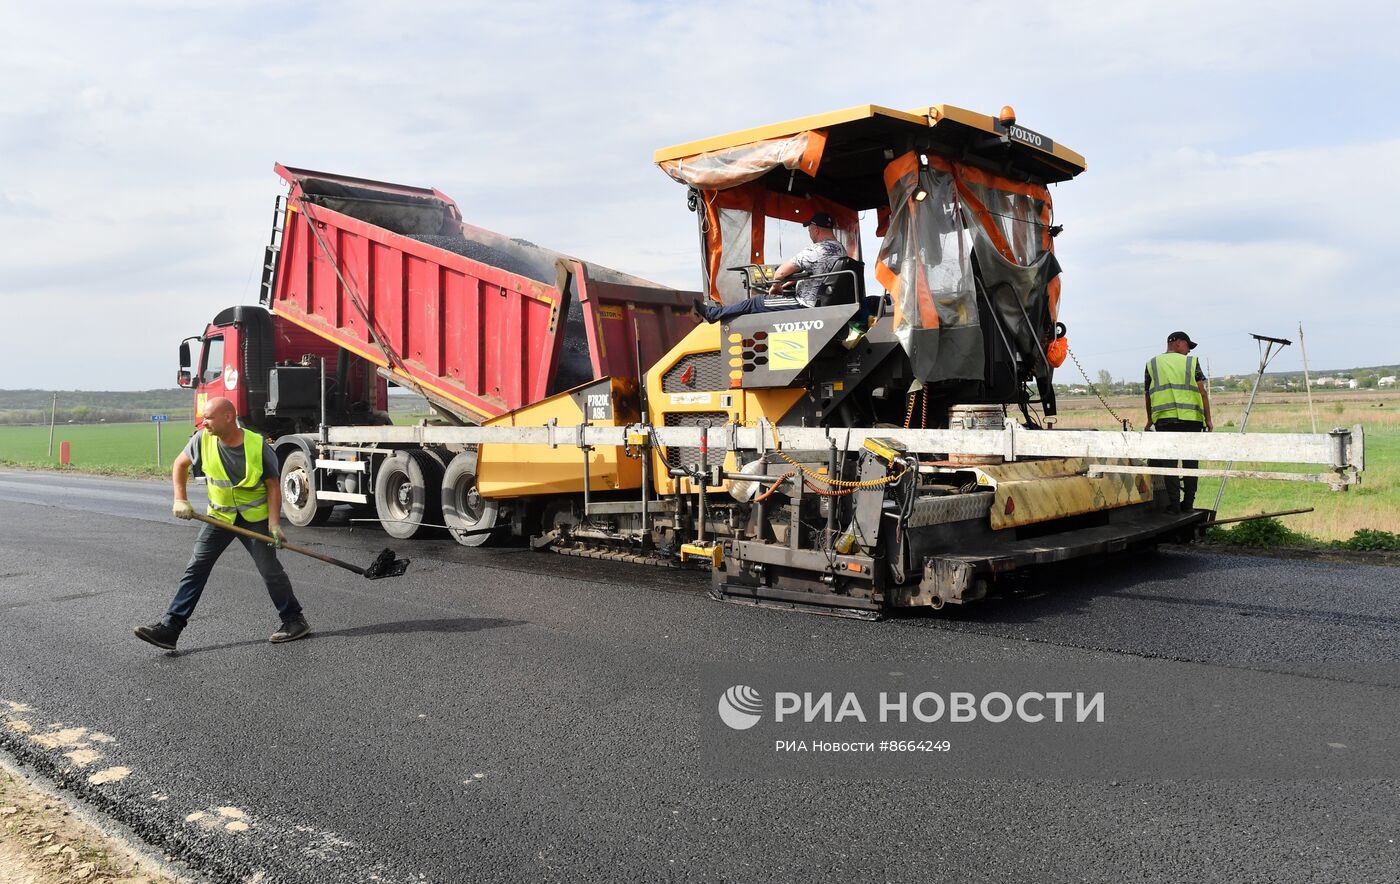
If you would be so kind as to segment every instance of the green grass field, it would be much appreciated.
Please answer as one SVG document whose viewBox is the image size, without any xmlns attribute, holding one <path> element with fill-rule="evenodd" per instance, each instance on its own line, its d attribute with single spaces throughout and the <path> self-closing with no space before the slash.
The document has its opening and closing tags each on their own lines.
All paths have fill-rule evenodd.
<svg viewBox="0 0 1400 884">
<path fill-rule="evenodd" d="M 1221 507 L 1221 518 L 1314 506 L 1315 512 L 1281 519 L 1291 529 L 1324 540 L 1345 540 L 1360 528 L 1400 532 L 1400 392 L 1355 391 L 1314 396 L 1319 431 L 1361 423 L 1365 426 L 1366 466 L 1361 485 L 1341 494 L 1321 484 L 1250 480 L 1229 480 Z M 60 425 L 55 434 L 54 457 L 48 457 L 48 427 L 0 427 L 0 463 L 45 467 L 57 465 L 58 441 L 69 440 L 74 470 L 125 475 L 167 475 L 172 461 L 187 440 L 193 426 L 183 421 L 163 427 L 162 464 L 156 464 L 154 427 L 152 423 Z M 1251 413 L 1248 427 L 1251 432 L 1311 432 L 1306 402 L 1300 395 L 1262 397 Z M 1059 426 L 1115 429 L 1114 420 L 1095 398 L 1062 401 Z M 1213 407 L 1218 432 L 1234 432 L 1244 409 L 1243 395 L 1219 396 Z M 1139 426 L 1143 418 L 1140 398 L 1110 399 L 1113 409 Z M 1218 480 L 1202 480 L 1196 504 L 1209 507 L 1214 501 Z M 1287 470 L 1287 465 L 1237 464 L 1238 469 Z M 395 415 L 396 422 L 415 422 L 413 416 Z"/>
<path fill-rule="evenodd" d="M 1345 492 L 1333 492 L 1325 485 L 1311 483 L 1236 479 L 1227 481 L 1219 518 L 1314 507 L 1313 513 L 1282 517 L 1280 521 L 1292 530 L 1324 540 L 1345 540 L 1361 529 L 1400 532 L 1400 392 L 1362 390 L 1314 394 L 1314 411 L 1319 432 L 1362 424 L 1365 432 L 1365 467 L 1361 484 Z M 1312 427 L 1306 397 L 1300 394 L 1261 394 L 1250 413 L 1247 427 L 1250 432 L 1311 433 Z M 1058 425 L 1063 428 L 1090 427 L 1117 429 L 1114 420 L 1096 398 L 1061 401 Z M 1212 411 L 1217 433 L 1237 432 L 1248 396 L 1233 393 L 1212 398 Z M 1114 410 L 1140 428 L 1144 421 L 1142 397 L 1120 397 L 1108 399 Z M 1214 479 L 1201 479 L 1196 506 L 1212 506 L 1220 483 Z M 1323 472 L 1316 467 L 1237 463 L 1235 468 L 1276 471 Z M 1202 468 L 1224 467 L 1207 461 Z"/>
<path fill-rule="evenodd" d="M 0 462 L 34 466 L 58 465 L 60 442 L 67 440 L 70 444 L 72 467 L 80 471 L 140 475 L 167 475 L 173 461 L 193 431 L 193 425 L 187 421 L 167 423 L 161 430 L 161 463 L 156 460 L 156 431 L 154 423 L 64 424 L 55 428 L 52 458 L 48 457 L 49 427 L 0 427 Z"/>
</svg>

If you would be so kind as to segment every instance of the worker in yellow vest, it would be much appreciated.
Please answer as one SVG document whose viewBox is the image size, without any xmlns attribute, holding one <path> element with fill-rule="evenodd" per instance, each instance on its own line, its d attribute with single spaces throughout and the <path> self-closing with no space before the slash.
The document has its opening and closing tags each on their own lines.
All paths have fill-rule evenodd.
<svg viewBox="0 0 1400 884">
<path fill-rule="evenodd" d="M 1184 331 L 1175 331 L 1167 337 L 1167 352 L 1152 358 L 1146 365 L 1144 382 L 1147 428 L 1162 432 L 1200 432 L 1213 430 L 1207 381 L 1197 358 L 1188 354 L 1198 346 Z M 1167 511 L 1174 513 L 1193 509 L 1198 480 L 1195 476 L 1166 476 Z M 1179 462 L 1167 460 L 1149 460 L 1151 466 L 1174 466 Z M 1199 461 L 1180 461 L 1185 469 L 1198 469 Z"/>
<path fill-rule="evenodd" d="M 191 468 L 198 465 L 206 475 L 210 518 L 272 536 L 272 546 L 205 523 L 195 542 L 193 554 L 166 614 L 160 621 L 133 630 L 138 638 L 160 648 L 172 651 L 194 610 L 217 559 L 236 537 L 249 552 L 281 619 L 281 626 L 268 640 L 277 644 L 302 638 L 311 632 L 287 575 L 274 551 L 285 542 L 280 526 L 281 500 L 278 459 L 263 436 L 239 426 L 235 406 L 225 398 L 211 398 L 204 406 L 203 427 L 177 457 L 172 468 L 173 516 L 191 520 L 195 511 L 187 498 L 186 485 Z"/>
</svg>

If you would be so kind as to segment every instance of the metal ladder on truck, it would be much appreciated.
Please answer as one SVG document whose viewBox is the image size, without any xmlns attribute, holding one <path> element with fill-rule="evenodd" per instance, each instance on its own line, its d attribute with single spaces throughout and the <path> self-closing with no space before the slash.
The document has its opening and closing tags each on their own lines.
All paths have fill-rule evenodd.
<svg viewBox="0 0 1400 884">
<path fill-rule="evenodd" d="M 260 291 L 260 303 L 267 305 L 272 304 L 273 294 L 272 289 L 276 275 L 277 261 L 281 251 L 287 203 L 286 196 L 279 195 L 276 199 L 269 243 L 266 249 Z"/>
</svg>

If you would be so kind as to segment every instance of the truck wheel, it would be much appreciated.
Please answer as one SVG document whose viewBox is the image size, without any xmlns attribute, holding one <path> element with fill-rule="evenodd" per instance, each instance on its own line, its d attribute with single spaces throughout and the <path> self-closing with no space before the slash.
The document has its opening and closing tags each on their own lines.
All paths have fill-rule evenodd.
<svg viewBox="0 0 1400 884">
<path fill-rule="evenodd" d="M 310 459 L 305 452 L 298 450 L 288 454 L 282 465 L 280 479 L 283 513 L 293 526 L 302 527 L 324 525 L 332 515 L 333 505 L 319 503 L 315 486 L 314 469 Z"/>
<path fill-rule="evenodd" d="M 477 455 L 475 451 L 465 451 L 456 455 L 448 466 L 443 479 L 441 493 L 444 521 L 452 537 L 461 545 L 474 547 L 486 544 L 502 532 L 474 534 L 469 532 L 496 527 L 499 511 L 499 501 L 482 498 L 476 484 Z"/>
<path fill-rule="evenodd" d="M 431 533 L 439 508 L 439 469 L 435 461 L 420 451 L 397 451 L 381 464 L 375 478 L 375 500 L 376 512 L 386 533 L 398 540 L 425 536 Z"/>
</svg>

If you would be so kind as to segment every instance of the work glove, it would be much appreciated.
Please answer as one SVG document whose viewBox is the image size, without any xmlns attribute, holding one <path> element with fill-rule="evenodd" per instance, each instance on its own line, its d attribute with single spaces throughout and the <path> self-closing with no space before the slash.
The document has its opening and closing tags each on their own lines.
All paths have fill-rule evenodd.
<svg viewBox="0 0 1400 884">
<path fill-rule="evenodd" d="M 286 538 L 282 530 L 279 526 L 274 526 L 269 529 L 269 534 L 272 539 L 271 547 L 275 549 L 281 549 L 284 547 Z"/>
<path fill-rule="evenodd" d="M 189 500 L 174 500 L 172 508 L 172 514 L 177 518 L 187 520 L 194 519 L 195 511 Z"/>
</svg>

